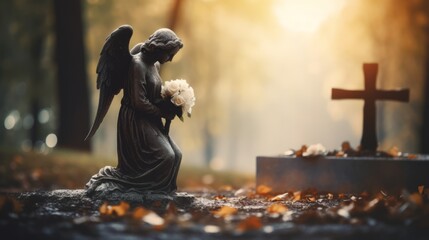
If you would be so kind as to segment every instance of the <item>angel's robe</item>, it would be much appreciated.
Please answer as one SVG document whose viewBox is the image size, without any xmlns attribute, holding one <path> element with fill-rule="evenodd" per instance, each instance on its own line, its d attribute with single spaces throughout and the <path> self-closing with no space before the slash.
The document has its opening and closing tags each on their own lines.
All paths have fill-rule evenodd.
<svg viewBox="0 0 429 240">
<path fill-rule="evenodd" d="M 90 194 L 96 192 L 108 192 L 118 190 L 123 192 L 132 191 L 144 192 L 149 191 L 174 192 L 177 188 L 176 181 L 182 155 L 180 150 L 170 137 L 165 133 L 161 117 L 161 111 L 156 105 L 162 101 L 161 92 L 162 81 L 159 75 L 159 63 L 149 66 L 141 60 L 141 53 L 134 56 L 130 64 L 129 75 L 125 82 L 123 91 L 124 93 L 119 114 L 117 128 L 117 141 L 118 163 L 117 167 L 107 166 L 99 170 L 99 173 L 94 175 L 86 185 L 87 191 Z"/>
</svg>

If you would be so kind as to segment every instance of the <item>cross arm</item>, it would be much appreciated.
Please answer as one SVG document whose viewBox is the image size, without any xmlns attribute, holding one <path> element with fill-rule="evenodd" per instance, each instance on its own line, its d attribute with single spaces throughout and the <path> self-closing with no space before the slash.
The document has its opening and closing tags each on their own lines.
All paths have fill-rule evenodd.
<svg viewBox="0 0 429 240">
<path fill-rule="evenodd" d="M 364 92 L 359 90 L 347 90 L 335 88 L 332 89 L 331 99 L 362 99 L 364 96 Z"/>
<path fill-rule="evenodd" d="M 408 102 L 409 100 L 409 89 L 401 89 L 399 90 L 379 90 L 376 95 L 377 97 L 377 99 L 384 100 L 392 100 L 404 102 Z"/>
</svg>

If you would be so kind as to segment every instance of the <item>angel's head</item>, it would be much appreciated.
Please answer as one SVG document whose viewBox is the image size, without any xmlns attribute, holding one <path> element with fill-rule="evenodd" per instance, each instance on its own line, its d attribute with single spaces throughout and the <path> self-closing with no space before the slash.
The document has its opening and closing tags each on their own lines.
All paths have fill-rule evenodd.
<svg viewBox="0 0 429 240">
<path fill-rule="evenodd" d="M 149 38 L 149 39 L 144 42 L 141 48 L 142 54 L 148 55 L 156 61 L 160 62 L 161 64 L 172 60 L 175 55 L 183 46 L 181 39 L 177 37 L 177 35 L 171 30 L 167 28 L 161 28 L 153 33 Z"/>
</svg>

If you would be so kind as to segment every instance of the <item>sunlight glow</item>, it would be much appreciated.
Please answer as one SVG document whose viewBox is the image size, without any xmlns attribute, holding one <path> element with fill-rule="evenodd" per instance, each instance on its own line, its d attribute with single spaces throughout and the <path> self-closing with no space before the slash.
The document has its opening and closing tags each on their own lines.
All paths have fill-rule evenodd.
<svg viewBox="0 0 429 240">
<path fill-rule="evenodd" d="M 339 10 L 343 7 L 345 0 L 278 0 L 273 6 L 273 10 L 281 25 L 286 29 L 290 31 L 296 32 L 311 33 L 315 32 L 320 26 L 330 15 Z"/>
</svg>

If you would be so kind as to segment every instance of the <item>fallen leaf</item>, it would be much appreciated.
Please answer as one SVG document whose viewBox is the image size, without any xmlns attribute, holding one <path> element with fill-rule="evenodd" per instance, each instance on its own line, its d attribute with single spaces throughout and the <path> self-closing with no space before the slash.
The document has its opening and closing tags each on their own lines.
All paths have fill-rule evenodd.
<svg viewBox="0 0 429 240">
<path fill-rule="evenodd" d="M 391 212 L 386 204 L 386 201 L 377 197 L 372 200 L 368 202 L 367 203 L 363 208 L 363 213 L 372 217 L 376 219 L 385 219 L 389 216 L 390 212 Z M 357 212 L 361 211 L 362 209 L 357 209 Z"/>
<path fill-rule="evenodd" d="M 257 230 L 261 228 L 262 227 L 262 223 L 259 217 L 252 215 L 241 221 L 237 226 L 237 231 L 242 232 L 244 232 L 252 230 Z"/>
<path fill-rule="evenodd" d="M 224 185 L 220 187 L 219 186 L 219 191 L 232 191 L 233 189 L 233 187 L 229 185 Z"/>
<path fill-rule="evenodd" d="M 105 215 L 111 215 L 112 212 L 111 207 L 107 202 L 104 202 L 99 208 L 99 210 L 100 214 Z"/>
<path fill-rule="evenodd" d="M 284 193 L 273 197 L 268 200 L 272 201 L 282 201 L 287 199 L 289 195 L 289 193 Z"/>
<path fill-rule="evenodd" d="M 338 152 L 334 155 L 337 157 L 342 157 L 346 156 L 345 152 L 341 151 Z"/>
<path fill-rule="evenodd" d="M 338 209 L 337 213 L 338 215 L 343 217 L 346 218 L 350 218 L 350 214 L 351 210 L 353 210 L 355 206 L 354 203 L 352 203 L 347 205 L 342 207 L 343 208 Z"/>
<path fill-rule="evenodd" d="M 234 196 L 250 196 L 255 192 L 248 188 L 241 188 L 239 189 L 236 191 L 235 190 Z"/>
<path fill-rule="evenodd" d="M 165 221 L 165 220 L 156 213 L 152 211 L 150 211 L 145 215 L 143 216 L 142 220 L 147 223 L 153 226 L 160 227 L 164 225 Z M 157 230 L 161 230 L 162 229 L 156 228 Z"/>
<path fill-rule="evenodd" d="M 43 174 L 43 170 L 39 168 L 37 168 L 33 170 L 31 174 L 31 176 L 32 180 L 36 181 L 40 179 Z"/>
<path fill-rule="evenodd" d="M 220 217 L 224 218 L 230 216 L 231 216 L 237 213 L 238 211 L 237 209 L 232 207 L 226 206 L 222 206 L 221 208 L 212 212 L 216 217 Z"/>
<path fill-rule="evenodd" d="M 259 185 L 256 190 L 257 194 L 264 195 L 269 195 L 267 194 L 271 193 L 272 189 L 271 187 L 264 185 Z"/>
<path fill-rule="evenodd" d="M 343 199 L 347 197 L 346 196 L 344 193 L 339 193 L 338 196 L 339 199 Z"/>
<path fill-rule="evenodd" d="M 414 193 L 410 195 L 409 194 L 408 201 L 418 206 L 422 206 L 423 204 L 423 199 L 421 194 L 417 193 Z"/>
<path fill-rule="evenodd" d="M 302 154 L 306 152 L 308 147 L 306 145 L 302 145 L 300 150 L 296 151 L 295 153 L 296 157 L 301 157 L 304 155 Z"/>
<path fill-rule="evenodd" d="M 148 214 L 149 212 L 150 211 L 142 207 L 136 207 L 133 212 L 132 214 L 132 218 L 136 220 L 141 220 L 143 217 L 144 216 Z"/>
<path fill-rule="evenodd" d="M 294 197 L 293 198 L 293 202 L 300 201 L 301 199 L 301 191 L 297 191 L 293 193 Z"/>
<path fill-rule="evenodd" d="M 112 206 L 112 212 L 116 214 L 116 215 L 120 217 L 125 215 L 129 209 L 130 207 L 130 205 L 126 202 L 122 201 L 118 204 L 120 205 L 116 205 Z"/>
<path fill-rule="evenodd" d="M 164 215 L 164 220 L 167 222 L 172 222 L 177 220 L 178 211 L 177 207 L 174 202 L 169 202 L 171 203 L 168 203 L 165 214 Z"/>
<path fill-rule="evenodd" d="M 395 147 L 390 148 L 387 153 L 389 153 L 387 154 L 393 157 L 397 157 L 401 156 L 402 153 L 400 152 L 398 147 L 394 146 Z"/>
<path fill-rule="evenodd" d="M 218 195 L 213 198 L 216 200 L 226 200 L 227 198 L 223 195 Z"/>
<path fill-rule="evenodd" d="M 282 214 L 288 211 L 288 209 L 285 205 L 277 203 L 275 203 L 267 207 L 267 210 L 266 208 L 267 213 L 272 214 L 276 213 L 281 214 Z"/>
<path fill-rule="evenodd" d="M 423 194 L 425 187 L 424 185 L 420 185 L 419 187 L 418 185 L 418 192 L 421 194 Z"/>
<path fill-rule="evenodd" d="M 122 201 L 117 205 L 110 205 L 106 202 L 101 205 L 99 209 L 100 214 L 105 215 L 115 215 L 120 217 L 125 215 L 129 209 L 130 205 L 126 202 Z"/>
<path fill-rule="evenodd" d="M 219 230 L 221 230 L 219 226 L 213 225 L 208 225 L 204 226 L 204 231 L 207 233 L 217 233 L 221 231 Z"/>
<path fill-rule="evenodd" d="M 365 199 L 369 198 L 370 196 L 371 195 L 367 192 L 365 191 L 361 193 L 360 196 L 361 197 Z"/>
</svg>

